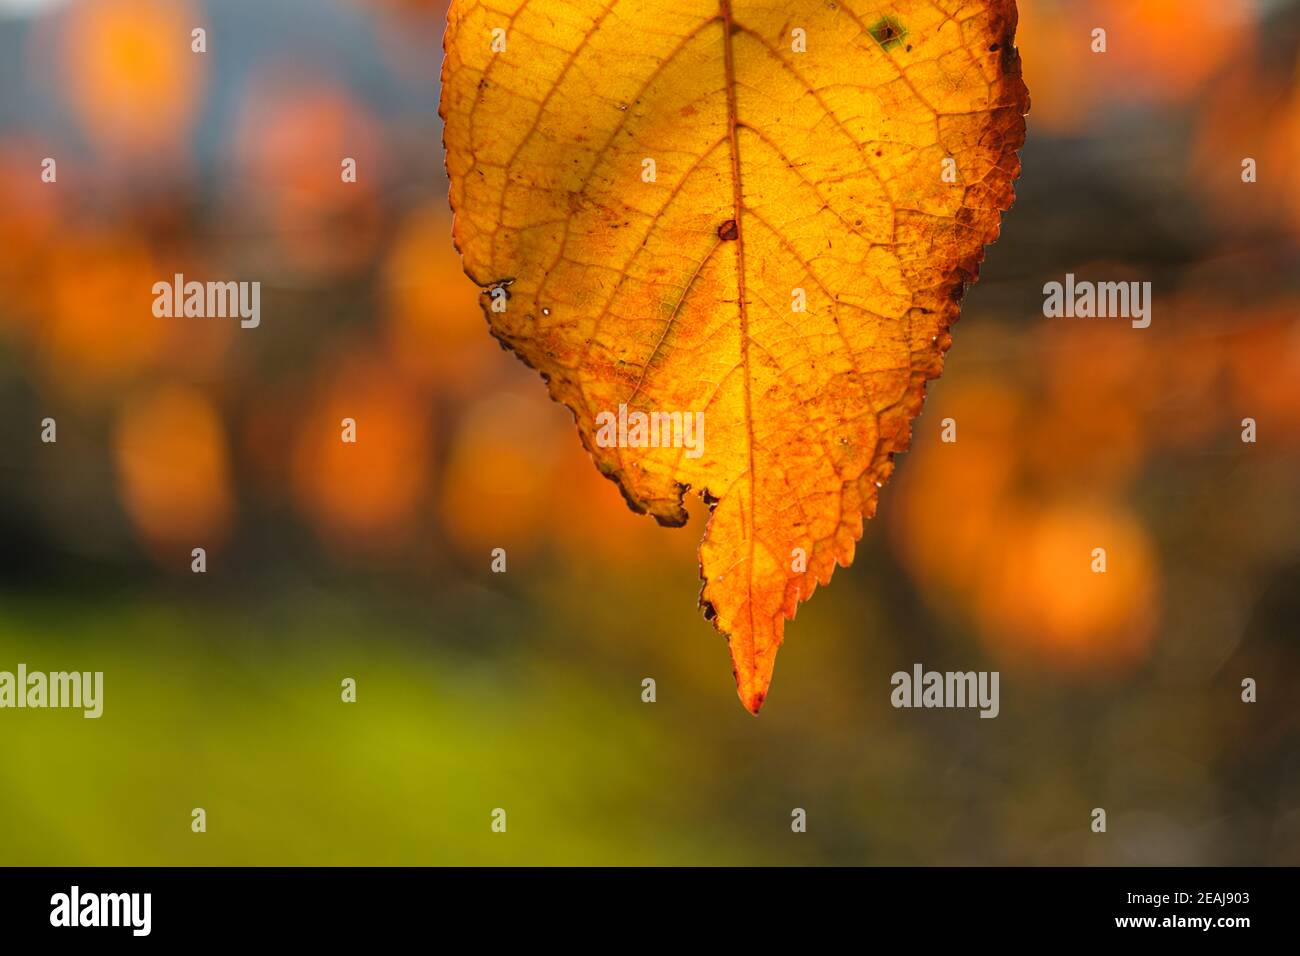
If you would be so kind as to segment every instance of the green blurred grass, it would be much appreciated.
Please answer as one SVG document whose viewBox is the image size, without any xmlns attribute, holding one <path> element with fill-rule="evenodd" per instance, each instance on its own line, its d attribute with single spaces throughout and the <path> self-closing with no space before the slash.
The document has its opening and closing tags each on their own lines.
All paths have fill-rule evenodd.
<svg viewBox="0 0 1300 956">
<path fill-rule="evenodd" d="M 723 643 L 694 609 L 692 573 L 536 562 L 533 572 L 505 580 L 439 578 L 420 596 L 400 583 L 280 570 L 250 578 L 173 579 L 150 588 L 108 582 L 70 566 L 40 585 L 0 594 L 0 669 L 104 670 L 104 717 L 87 721 L 79 711 L 0 710 L 0 865 L 972 864 L 1294 863 L 1297 853 L 1294 644 L 1275 633 L 1290 604 L 1273 605 L 1217 675 L 1152 670 L 1098 685 L 985 659 L 941 621 L 926 614 L 878 551 L 868 551 L 801 612 L 766 709 L 754 719 L 735 700 Z M 899 711 L 889 707 L 890 673 L 919 659 L 932 668 L 1002 666 L 1002 713 L 988 722 L 967 711 Z M 1238 701 L 1240 673 L 1265 674 L 1269 693 L 1249 708 Z M 1107 807 L 1111 832 L 1097 837 L 1087 827 L 1093 806 Z M 208 813 L 208 833 L 190 832 L 190 811 L 201 805 Z M 639 700 L 643 676 L 658 680 L 658 703 Z M 790 833 L 793 807 L 808 810 L 808 833 Z M 340 701 L 340 681 L 357 679 L 358 703 Z M 495 806 L 509 813 L 506 835 L 489 829 Z"/>
<path fill-rule="evenodd" d="M 258 615 L 150 603 L 54 608 L 45 602 L 0 603 L 0 668 L 104 670 L 105 708 L 100 720 L 85 720 L 79 711 L 13 710 L 0 713 L 0 865 L 470 864 L 695 863 L 722 857 L 738 863 L 750 858 L 738 836 L 713 835 L 705 842 L 669 825 L 675 806 L 655 797 L 675 768 L 662 748 L 649 747 L 644 708 L 616 707 L 557 671 L 519 673 L 519 662 L 504 661 L 507 677 L 491 676 L 473 657 L 385 626 L 382 636 L 359 615 L 263 609 Z M 357 678 L 358 702 L 342 703 L 339 684 L 344 676 Z M 490 832 L 490 813 L 497 806 L 509 813 L 506 834 Z M 208 832 L 190 832 L 191 808 L 207 809 Z"/>
</svg>

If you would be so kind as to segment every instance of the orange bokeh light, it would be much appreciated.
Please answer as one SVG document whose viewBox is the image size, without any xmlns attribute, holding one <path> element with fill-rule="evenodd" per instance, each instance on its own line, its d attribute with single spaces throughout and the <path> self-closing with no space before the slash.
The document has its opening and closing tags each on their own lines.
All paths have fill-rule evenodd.
<svg viewBox="0 0 1300 956">
<path fill-rule="evenodd" d="M 999 652 L 1040 659 L 1069 670 L 1119 670 L 1142 659 L 1153 635 L 1155 615 L 1155 561 L 1148 537 L 1135 519 L 1116 506 L 1100 502 L 1065 501 L 1027 510 L 1005 522 L 983 556 L 976 607 L 983 635 Z"/>
<path fill-rule="evenodd" d="M 442 201 L 415 210 L 402 222 L 383 266 L 382 281 L 388 350 L 394 361 L 425 386 L 441 391 L 459 392 L 481 383 L 493 356 L 476 286 L 464 273 L 452 243 L 450 218 Z"/>
<path fill-rule="evenodd" d="M 174 151 L 195 116 L 204 81 L 204 55 L 191 51 L 191 30 L 207 26 L 193 5 L 180 0 L 82 0 L 65 12 L 59 26 L 60 59 L 67 95 L 87 136 L 101 149 L 112 154 L 145 157 Z"/>
<path fill-rule="evenodd" d="M 195 388 L 165 384 L 129 402 L 117 416 L 112 440 L 121 499 L 138 533 L 161 563 L 188 563 L 190 547 L 205 547 L 209 553 L 224 540 L 230 526 L 234 506 L 231 492 L 226 440 L 220 416 L 213 403 Z"/>
<path fill-rule="evenodd" d="M 480 401 L 462 415 L 449 455 L 440 503 L 440 517 L 450 540 L 468 554 L 484 553 L 497 546 L 525 553 L 538 547 L 553 493 L 557 453 L 562 441 L 571 440 L 544 396 L 529 396 L 505 392 Z"/>
<path fill-rule="evenodd" d="M 262 70 L 252 81 L 245 97 L 234 148 L 239 177 L 236 205 L 250 234 L 249 249 L 268 248 L 290 269 L 314 276 L 353 272 L 369 262 L 378 244 L 383 225 L 379 199 L 383 164 L 382 127 L 358 100 L 328 77 L 293 69 L 287 62 Z M 355 181 L 344 181 L 344 160 L 356 162 Z"/>
<path fill-rule="evenodd" d="M 300 421 L 290 464 L 291 481 L 300 507 L 327 541 L 342 548 L 360 547 L 364 550 L 387 550 L 410 538 L 411 520 L 428 482 L 432 455 L 430 422 L 427 411 L 406 383 L 394 376 L 393 371 L 372 358 L 349 359 L 324 382 Z M 345 442 L 345 418 L 355 423 L 355 442 Z"/>
<path fill-rule="evenodd" d="M 168 331 L 161 320 L 152 315 L 153 285 L 160 277 L 151 253 L 137 236 L 105 231 L 67 234 L 54 248 L 49 264 L 48 304 L 43 320 L 33 331 L 35 343 L 46 362 L 48 373 L 64 391 L 75 394 L 125 381 L 147 367 L 159 353 Z"/>
<path fill-rule="evenodd" d="M 978 380 L 946 391 L 943 411 L 957 422 L 956 442 L 921 441 L 907 462 L 908 477 L 891 520 L 895 543 L 920 590 L 939 606 L 973 620 L 992 651 L 1086 674 L 1126 668 L 1142 660 L 1155 633 L 1158 568 L 1152 544 L 1143 528 L 1116 499 L 1125 478 L 1136 468 L 1141 451 L 1133 422 L 1122 427 L 1132 445 L 1122 456 L 1124 468 L 1079 475 L 1082 459 L 1059 444 L 1038 445 L 1056 427 L 1077 438 L 1078 428 L 1103 440 L 1115 405 L 1090 403 L 1088 395 L 1074 395 L 1070 420 L 1062 421 L 1063 407 L 1049 398 L 1035 404 L 1024 390 Z M 1106 571 L 1093 572 L 1094 548 L 1106 549 Z M 1087 350 L 1070 348 L 1075 357 Z"/>
<path fill-rule="evenodd" d="M 1016 38 L 1033 104 L 1029 117 L 1031 129 L 1042 128 L 1058 133 L 1075 133 L 1098 117 L 1104 109 L 1127 108 L 1139 102 L 1166 104 L 1186 101 L 1228 63 L 1249 51 L 1253 40 L 1253 8 L 1246 0 L 1019 0 L 1020 19 Z M 1092 52 L 1094 29 L 1106 30 L 1106 53 Z"/>
</svg>

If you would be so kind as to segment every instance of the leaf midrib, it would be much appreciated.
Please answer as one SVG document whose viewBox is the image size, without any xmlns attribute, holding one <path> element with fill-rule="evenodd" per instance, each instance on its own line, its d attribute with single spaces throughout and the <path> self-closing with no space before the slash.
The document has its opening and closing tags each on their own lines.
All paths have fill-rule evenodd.
<svg viewBox="0 0 1300 956">
<path fill-rule="evenodd" d="M 743 651 L 752 668 L 755 662 L 753 583 L 754 579 L 755 511 L 754 446 L 751 368 L 750 364 L 743 213 L 744 207 L 738 139 L 738 119 L 734 51 L 733 46 L 734 24 L 730 0 L 718 0 L 724 38 L 724 78 L 727 102 L 728 135 L 732 174 L 733 200 L 733 218 L 736 224 L 737 290 L 741 345 L 741 359 L 744 370 L 743 386 L 745 431 L 747 445 L 748 515 L 747 541 L 748 547 L 747 600 L 749 627 L 743 638 Z"/>
</svg>

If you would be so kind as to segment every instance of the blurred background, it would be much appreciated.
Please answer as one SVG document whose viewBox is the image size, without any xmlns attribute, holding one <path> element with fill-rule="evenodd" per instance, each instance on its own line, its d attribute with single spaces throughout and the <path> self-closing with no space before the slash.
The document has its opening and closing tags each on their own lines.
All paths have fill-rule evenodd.
<svg viewBox="0 0 1300 956">
<path fill-rule="evenodd" d="M 0 670 L 104 670 L 104 717 L 57 710 L 0 712 L 0 864 L 476 863 L 1300 864 L 1300 42 L 1300 5 L 1279 0 L 1021 0 L 1020 47 L 1032 102 L 1019 198 L 964 307 L 953 350 L 850 567 L 789 624 L 768 705 L 756 720 L 736 701 L 725 644 L 696 609 L 703 506 L 677 531 L 632 514 L 582 451 L 571 421 L 532 372 L 495 346 L 450 244 L 437 103 L 444 4 L 433 0 L 0 0 Z M 918 662 L 937 670 L 1001 670 L 1001 715 L 891 709 L 889 676 Z M 1042 284 L 1065 276 L 1154 282 L 1153 324 L 1042 318 Z M 262 324 L 152 317 L 152 283 L 173 275 L 262 282 Z M 340 418 L 357 419 L 359 444 L 339 442 Z M 1108 574 L 1090 573 L 1090 550 L 1108 547 Z M 1092 807 L 1107 808 L 1108 834 L 1090 833 Z M 508 835 L 489 832 L 494 807 L 508 810 Z M 1242 678 L 1258 680 L 1259 703 L 1240 702 Z M 208 833 L 190 833 L 191 808 L 207 810 Z M 357 679 L 358 703 L 340 703 L 342 678 Z M 195 546 L 208 549 L 208 573 L 190 573 Z M 340 182 L 341 158 L 357 160 L 358 182 Z M 1096 26 L 1108 30 L 1108 53 L 1089 51 Z M 794 807 L 808 811 L 808 833 L 790 832 Z M 190 52 L 192 28 L 207 30 L 207 53 Z M 57 444 L 41 443 L 43 418 L 57 419 Z M 40 181 L 43 158 L 57 159 L 57 184 Z M 1244 417 L 1258 421 L 1258 443 L 1240 441 Z M 641 703 L 642 678 L 657 680 L 657 703 Z M 1258 183 L 1241 182 L 1243 158 L 1258 161 Z M 508 551 L 508 573 L 490 573 L 496 547 Z M 946 417 L 957 420 L 958 442 L 939 441 Z"/>
</svg>

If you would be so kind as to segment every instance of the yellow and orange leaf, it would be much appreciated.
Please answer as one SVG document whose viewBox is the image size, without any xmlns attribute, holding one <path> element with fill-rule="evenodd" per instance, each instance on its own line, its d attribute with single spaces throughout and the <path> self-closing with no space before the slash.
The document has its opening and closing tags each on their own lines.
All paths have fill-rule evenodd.
<svg viewBox="0 0 1300 956">
<path fill-rule="evenodd" d="M 694 488 L 713 506 L 701 548 L 702 606 L 729 641 L 739 697 L 756 714 L 768 690 L 786 619 L 852 555 L 897 451 L 906 449 L 927 380 L 939 376 L 961 298 L 1012 199 L 1028 101 L 1014 45 L 1015 0 L 781 0 L 454 0 L 449 15 L 441 108 L 457 243 L 495 336 L 543 375 L 553 397 L 571 409 L 585 446 L 602 472 L 617 482 L 632 508 L 674 527 L 686 522 L 683 493 Z M 702 443 L 676 432 L 668 448 L 610 443 L 602 429 L 622 406 L 627 413 L 703 415 Z"/>
</svg>

